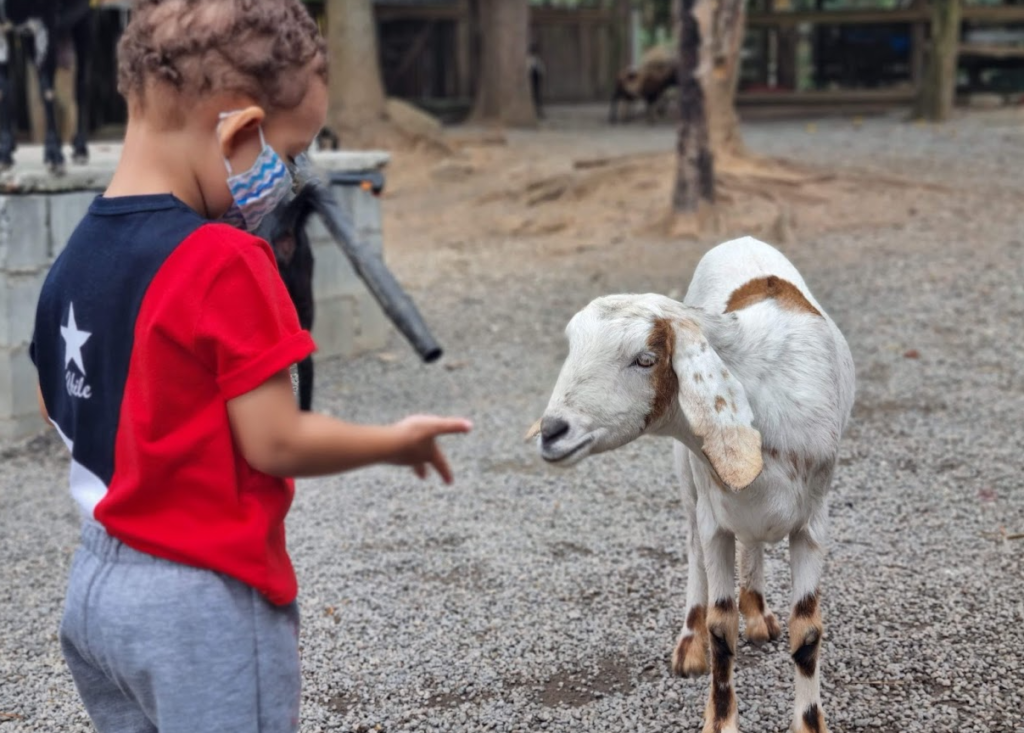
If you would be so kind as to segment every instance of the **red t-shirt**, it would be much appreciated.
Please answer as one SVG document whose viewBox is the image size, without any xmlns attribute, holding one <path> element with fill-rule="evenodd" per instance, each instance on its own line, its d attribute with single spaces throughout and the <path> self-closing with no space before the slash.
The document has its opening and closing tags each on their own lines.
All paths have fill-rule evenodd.
<svg viewBox="0 0 1024 733">
<path fill-rule="evenodd" d="M 284 521 L 293 497 L 295 483 L 259 472 L 246 462 L 233 438 L 225 404 L 314 352 L 312 337 L 300 327 L 294 307 L 280 278 L 271 249 L 264 241 L 225 225 L 207 223 L 173 196 L 98 197 L 49 273 L 40 298 L 32 349 L 47 409 L 72 451 L 71 491 L 81 506 L 113 536 L 135 549 L 170 560 L 225 573 L 254 587 L 275 604 L 290 603 L 297 594 L 296 578 L 286 549 Z"/>
</svg>

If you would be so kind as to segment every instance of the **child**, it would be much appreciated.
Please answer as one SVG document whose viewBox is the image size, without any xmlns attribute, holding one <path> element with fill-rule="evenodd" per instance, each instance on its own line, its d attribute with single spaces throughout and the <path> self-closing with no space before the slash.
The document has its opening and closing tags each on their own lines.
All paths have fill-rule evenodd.
<svg viewBox="0 0 1024 733">
<path fill-rule="evenodd" d="M 101 733 L 296 731 L 300 692 L 296 578 L 285 546 L 284 520 L 294 492 L 292 477 L 328 474 L 383 462 L 409 466 L 423 479 L 430 465 L 449 483 L 453 477 L 435 437 L 471 430 L 467 420 L 415 416 L 386 427 L 356 426 L 297 409 L 287 368 L 315 350 L 309 334 L 301 330 L 268 245 L 250 234 L 267 212 L 291 191 L 287 162 L 307 149 L 325 123 L 327 104 L 325 44 L 300 0 L 139 0 L 119 47 L 119 90 L 128 100 L 129 118 L 121 161 L 105 194 L 96 198 L 46 279 L 39 301 L 31 354 L 39 373 L 41 411 L 55 425 L 71 452 L 70 490 L 84 513 L 82 542 L 73 559 L 60 638 L 63 652 L 88 713 Z"/>
</svg>

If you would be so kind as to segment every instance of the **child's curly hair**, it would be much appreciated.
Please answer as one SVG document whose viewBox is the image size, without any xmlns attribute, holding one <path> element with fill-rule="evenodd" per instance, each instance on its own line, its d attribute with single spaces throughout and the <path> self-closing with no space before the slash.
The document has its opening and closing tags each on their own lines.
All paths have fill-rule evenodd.
<svg viewBox="0 0 1024 733">
<path fill-rule="evenodd" d="M 325 79 L 327 71 L 326 45 L 313 18 L 299 0 L 135 0 L 132 18 L 118 45 L 118 91 L 126 98 L 144 101 L 146 88 L 153 81 L 164 82 L 182 93 L 197 96 L 210 93 L 233 92 L 246 94 L 268 110 L 292 109 L 302 101 L 308 88 L 308 79 L 296 74 L 311 63 L 315 72 Z"/>
</svg>

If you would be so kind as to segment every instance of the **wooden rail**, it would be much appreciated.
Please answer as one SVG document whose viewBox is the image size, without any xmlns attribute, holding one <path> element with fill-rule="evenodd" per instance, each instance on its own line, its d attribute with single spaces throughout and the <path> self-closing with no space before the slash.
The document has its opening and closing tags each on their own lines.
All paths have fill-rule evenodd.
<svg viewBox="0 0 1024 733">
<path fill-rule="evenodd" d="M 869 25 L 873 24 L 930 23 L 931 13 L 927 8 L 921 9 L 908 8 L 889 10 L 799 11 L 789 12 L 752 12 L 748 14 L 748 27 L 783 27 L 801 24 L 824 25 Z M 962 19 L 966 22 L 993 24 L 1024 22 L 1024 5 L 1012 6 L 975 6 L 967 5 L 962 8 Z"/>
<path fill-rule="evenodd" d="M 970 44 L 961 44 L 959 48 L 959 56 L 964 57 L 986 58 L 999 59 L 1020 59 L 1024 60 L 1024 47 Z"/>
<path fill-rule="evenodd" d="M 908 86 L 894 88 L 876 89 L 854 89 L 764 92 L 740 90 L 737 94 L 737 101 L 740 105 L 761 106 L 781 105 L 814 106 L 820 105 L 833 106 L 846 104 L 855 105 L 896 105 L 912 102 L 916 96 L 915 90 Z"/>
</svg>

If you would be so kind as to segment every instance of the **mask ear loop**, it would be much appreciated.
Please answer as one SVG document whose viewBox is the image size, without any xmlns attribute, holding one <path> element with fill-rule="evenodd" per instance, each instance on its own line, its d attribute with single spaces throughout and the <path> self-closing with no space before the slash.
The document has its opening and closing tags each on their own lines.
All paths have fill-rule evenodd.
<svg viewBox="0 0 1024 733">
<path fill-rule="evenodd" d="M 261 154 L 266 152 L 269 146 L 267 145 L 262 127 L 260 124 L 258 131 L 261 143 Z M 229 177 L 234 175 L 233 169 L 228 159 L 224 157 L 224 161 Z"/>
<path fill-rule="evenodd" d="M 219 113 L 218 118 L 218 123 L 216 131 L 219 134 L 220 129 L 223 122 L 226 119 L 237 114 L 239 114 L 244 110 L 234 110 L 232 111 Z M 229 160 L 225 157 L 223 159 L 229 178 L 235 174 Z M 265 148 L 265 142 L 263 138 L 262 126 L 260 126 L 260 133 L 261 141 Z"/>
</svg>

